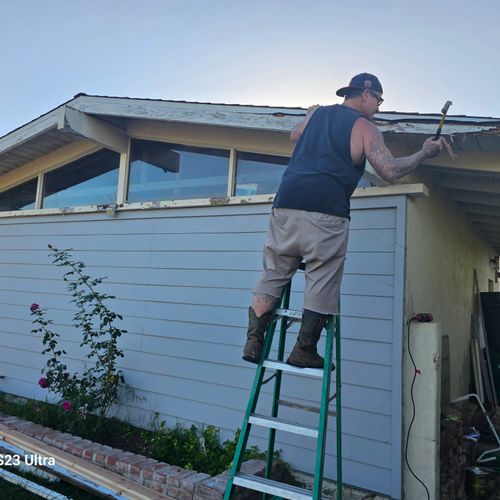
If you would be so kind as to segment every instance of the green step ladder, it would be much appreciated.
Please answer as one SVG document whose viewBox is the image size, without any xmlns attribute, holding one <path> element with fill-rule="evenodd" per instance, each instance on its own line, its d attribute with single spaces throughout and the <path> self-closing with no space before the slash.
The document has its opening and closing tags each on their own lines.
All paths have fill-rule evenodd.
<svg viewBox="0 0 500 500">
<path fill-rule="evenodd" d="M 267 330 L 261 359 L 257 367 L 253 384 L 225 492 L 224 500 L 229 500 L 233 497 L 235 486 L 239 486 L 262 492 L 264 498 L 302 500 L 310 499 L 321 500 L 328 415 L 336 416 L 337 499 L 342 500 L 341 390 L 340 327 L 339 316 L 329 316 L 326 325 L 327 330 L 324 369 L 318 369 L 293 367 L 283 361 L 287 328 L 293 323 L 302 321 L 302 312 L 289 309 L 291 286 L 291 280 L 284 289 Z M 317 440 L 314 482 L 313 490 L 304 489 L 271 480 L 272 467 L 276 434 L 277 430 L 307 436 Z M 321 403 L 319 408 L 280 399 L 281 383 L 283 373 L 322 378 Z M 252 425 L 269 428 L 266 468 L 264 477 L 240 473 L 240 470 Z M 303 426 L 296 423 L 278 418 L 278 411 L 281 406 L 319 413 L 319 427 Z M 265 384 L 274 379 L 274 391 L 270 416 L 255 414 L 261 387 Z M 336 369 L 335 370 L 336 392 L 330 397 L 330 387 L 333 338 L 335 338 Z M 277 360 L 268 359 L 276 326 L 280 321 L 280 330 Z M 336 411 L 330 411 L 328 407 L 332 399 L 336 399 Z M 274 371 L 273 375 L 264 380 L 266 369 Z M 299 269 L 304 269 L 303 263 Z"/>
</svg>

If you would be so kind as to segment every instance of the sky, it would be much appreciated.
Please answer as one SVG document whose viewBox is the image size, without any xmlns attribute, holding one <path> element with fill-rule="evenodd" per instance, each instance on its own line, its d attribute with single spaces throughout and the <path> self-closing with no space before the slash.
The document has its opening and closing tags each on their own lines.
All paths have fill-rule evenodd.
<svg viewBox="0 0 500 500">
<path fill-rule="evenodd" d="M 380 111 L 439 113 L 446 100 L 453 100 L 449 114 L 500 117 L 500 0 L 341 0 L 0 0 L 1 75 L 0 80 L 0 137 L 65 102 L 78 93 L 206 102 L 297 107 L 342 102 L 334 93 L 358 73 L 369 72 L 378 76 L 384 88 L 384 102 Z"/>
</svg>

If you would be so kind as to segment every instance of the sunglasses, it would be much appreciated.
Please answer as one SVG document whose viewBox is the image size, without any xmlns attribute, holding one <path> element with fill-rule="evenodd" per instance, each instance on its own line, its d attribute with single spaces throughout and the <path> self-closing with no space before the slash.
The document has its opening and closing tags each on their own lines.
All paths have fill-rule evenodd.
<svg viewBox="0 0 500 500">
<path fill-rule="evenodd" d="M 376 93 L 368 89 L 368 92 L 376 99 L 379 106 L 384 102 L 384 99 L 376 94 Z"/>
</svg>

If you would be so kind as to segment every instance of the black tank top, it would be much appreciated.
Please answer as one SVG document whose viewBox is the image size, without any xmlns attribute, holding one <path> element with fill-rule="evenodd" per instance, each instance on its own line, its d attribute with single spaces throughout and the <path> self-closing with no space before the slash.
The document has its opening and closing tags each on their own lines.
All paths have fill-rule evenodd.
<svg viewBox="0 0 500 500">
<path fill-rule="evenodd" d="M 351 132 L 356 120 L 363 115 L 354 109 L 341 105 L 319 107 L 314 113 L 301 135 L 287 168 L 284 173 L 272 207 L 279 208 L 287 208 L 318 212 L 349 218 L 350 210 L 350 198 L 364 172 L 365 161 L 355 166 L 351 160 L 350 144 Z"/>
</svg>

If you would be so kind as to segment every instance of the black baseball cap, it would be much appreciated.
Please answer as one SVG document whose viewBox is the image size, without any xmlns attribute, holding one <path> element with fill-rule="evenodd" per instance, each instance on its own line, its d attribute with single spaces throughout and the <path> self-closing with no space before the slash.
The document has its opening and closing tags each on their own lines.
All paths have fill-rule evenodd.
<svg viewBox="0 0 500 500">
<path fill-rule="evenodd" d="M 344 97 L 350 89 L 360 89 L 364 90 L 368 89 L 383 94 L 383 89 L 381 84 L 379 80 L 375 75 L 367 73 L 362 73 L 353 77 L 350 82 L 348 86 L 340 88 L 336 93 L 337 96 Z"/>
</svg>

